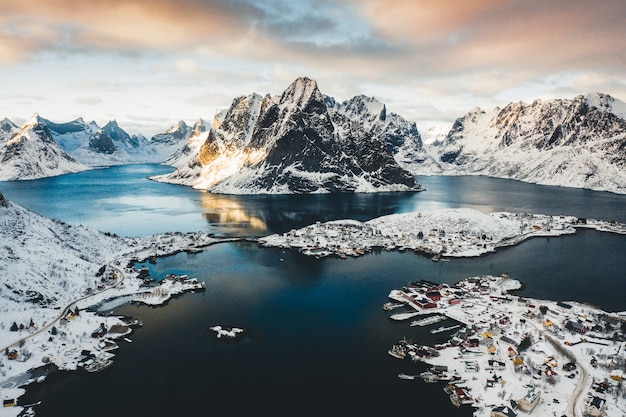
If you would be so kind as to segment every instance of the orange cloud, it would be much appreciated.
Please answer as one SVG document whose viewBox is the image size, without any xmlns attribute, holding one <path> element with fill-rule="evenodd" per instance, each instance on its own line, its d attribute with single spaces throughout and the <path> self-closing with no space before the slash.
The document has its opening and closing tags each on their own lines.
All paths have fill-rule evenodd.
<svg viewBox="0 0 626 417">
<path fill-rule="evenodd" d="M 241 23 L 228 10 L 224 10 L 202 2 L 185 1 L 171 2 L 163 0 L 109 0 L 105 1 L 43 0 L 36 0 L 25 2 L 17 0 L 5 0 L 2 7 L 3 11 L 0 20 L 0 32 L 4 27 L 4 40 L 0 38 L 0 47 L 14 49 L 15 44 L 21 44 L 28 50 L 38 47 L 45 48 L 50 41 L 60 41 L 79 46 L 121 50 L 137 48 L 170 49 L 208 43 L 214 40 L 223 40 L 236 34 Z M 17 22 L 28 21 L 49 28 L 54 28 L 57 32 L 46 39 L 30 37 Z"/>
<path fill-rule="evenodd" d="M 367 0 L 362 10 L 378 33 L 399 45 L 404 45 L 409 55 L 417 62 L 432 66 L 438 66 L 443 70 L 464 70 L 492 65 L 506 68 L 535 66 L 544 68 L 557 67 L 587 68 L 602 65 L 622 66 L 626 59 L 625 43 L 620 40 L 626 39 L 626 3 L 620 0 L 593 2 L 574 0 L 565 2 L 549 1 L 507 1 L 493 0 L 450 2 L 439 0 L 396 0 L 392 2 L 381 0 Z"/>
</svg>

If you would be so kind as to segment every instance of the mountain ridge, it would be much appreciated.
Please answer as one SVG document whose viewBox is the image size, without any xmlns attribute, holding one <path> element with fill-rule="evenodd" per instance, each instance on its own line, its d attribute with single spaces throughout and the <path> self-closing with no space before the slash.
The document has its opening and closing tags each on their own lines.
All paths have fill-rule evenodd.
<svg viewBox="0 0 626 417">
<path fill-rule="evenodd" d="M 28 148 L 8 142 L 29 123 L 19 127 L 6 118 L 0 120 L 0 180 L 32 179 L 104 166 L 133 163 L 163 163 L 177 168 L 176 173 L 159 179 L 224 193 L 254 193 L 383 191 L 400 178 L 398 190 L 411 184 L 394 165 L 414 175 L 485 175 L 542 184 L 583 188 L 626 194 L 625 161 L 626 103 L 601 92 L 582 94 L 570 99 L 535 100 L 531 103 L 513 102 L 489 111 L 476 107 L 446 126 L 419 132 L 416 124 L 393 112 L 375 98 L 358 95 L 342 102 L 321 93 L 315 81 L 301 76 L 277 96 L 253 94 L 234 97 L 230 108 L 216 112 L 212 124 L 199 118 L 193 126 L 180 121 L 148 140 L 141 135 L 129 135 L 113 119 L 101 128 L 95 123 L 80 118 L 64 123 L 56 123 L 34 115 L 45 128 L 29 129 L 29 135 L 41 135 L 40 147 L 25 159 Z M 49 132 L 59 148 L 83 166 L 68 166 L 70 160 L 51 143 Z M 364 158 L 362 162 L 346 162 L 357 157 Z M 374 147 L 382 142 L 384 151 Z M 349 144 L 347 137 L 359 145 Z M 56 167 L 41 168 L 38 164 Z M 393 170 L 395 177 L 387 176 Z"/>
<path fill-rule="evenodd" d="M 301 76 L 290 84 L 280 96 L 252 94 L 235 98 L 228 111 L 218 113 L 206 139 L 193 159 L 173 173 L 153 178 L 160 181 L 171 182 L 220 193 L 250 194 L 400 191 L 416 191 L 421 189 L 410 174 L 398 166 L 381 141 L 338 112 L 329 109 L 315 81 Z"/>
</svg>

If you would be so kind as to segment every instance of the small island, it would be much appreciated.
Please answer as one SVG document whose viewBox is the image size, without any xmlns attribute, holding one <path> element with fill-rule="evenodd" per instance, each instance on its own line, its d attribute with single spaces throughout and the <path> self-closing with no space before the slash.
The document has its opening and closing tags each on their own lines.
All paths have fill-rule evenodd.
<svg viewBox="0 0 626 417">
<path fill-rule="evenodd" d="M 376 247 L 388 250 L 411 250 L 431 257 L 435 262 L 443 257 L 471 257 L 485 255 L 501 247 L 515 245 L 529 238 L 545 236 L 558 236 L 575 233 L 577 228 L 587 228 L 614 233 L 626 234 L 626 224 L 585 219 L 565 215 L 555 216 L 535 214 L 500 212 L 485 214 L 476 210 L 464 208 L 388 215 L 365 222 L 350 220 L 340 220 L 318 223 L 284 233 L 271 235 L 259 239 L 259 245 L 269 247 L 279 247 L 295 249 L 306 255 L 319 257 L 336 256 L 343 258 L 350 256 L 360 256 Z"/>
</svg>

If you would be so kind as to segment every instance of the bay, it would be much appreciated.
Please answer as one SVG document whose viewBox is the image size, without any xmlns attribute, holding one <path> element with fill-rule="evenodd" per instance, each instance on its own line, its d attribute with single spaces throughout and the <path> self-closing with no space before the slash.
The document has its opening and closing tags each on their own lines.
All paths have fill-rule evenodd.
<svg viewBox="0 0 626 417">
<path fill-rule="evenodd" d="M 114 312 L 140 318 L 145 324 L 132 335 L 133 343 L 121 343 L 113 366 L 100 374 L 56 373 L 45 383 L 33 387 L 25 400 L 43 400 L 38 416 L 94 416 L 138 414 L 165 416 L 215 412 L 320 415 L 395 412 L 468 416 L 471 410 L 454 408 L 438 384 L 399 380 L 397 373 L 419 373 L 420 365 L 398 361 L 387 354 L 389 347 L 403 336 L 430 343 L 438 340 L 426 330 L 391 321 L 381 308 L 390 290 L 418 279 L 452 283 L 468 276 L 505 273 L 525 283 L 524 296 L 557 300 L 586 302 L 611 311 L 626 310 L 622 295 L 626 292 L 626 237 L 586 230 L 572 236 L 533 239 L 484 257 L 436 263 L 411 252 L 391 252 L 379 250 L 358 259 L 313 259 L 289 250 L 261 248 L 246 242 L 217 244 L 198 254 L 181 253 L 147 265 L 156 279 L 170 272 L 184 273 L 206 280 L 207 292 L 183 295 L 158 308 L 125 304 Z M 147 176 L 168 171 L 168 167 L 147 165 L 118 167 L 22 183 L 0 183 L 0 190 L 10 199 L 47 216 L 127 236 L 141 235 L 164 231 L 201 231 L 230 236 L 258 236 L 285 231 L 319 221 L 347 218 L 366 220 L 386 214 L 454 207 L 472 207 L 484 212 L 505 211 L 570 215 L 626 222 L 625 196 L 584 190 L 541 186 L 485 177 L 419 177 L 427 192 L 296 196 L 223 196 L 146 180 Z M 222 343 L 208 327 L 219 324 L 245 327 L 251 334 L 239 343 Z"/>
</svg>

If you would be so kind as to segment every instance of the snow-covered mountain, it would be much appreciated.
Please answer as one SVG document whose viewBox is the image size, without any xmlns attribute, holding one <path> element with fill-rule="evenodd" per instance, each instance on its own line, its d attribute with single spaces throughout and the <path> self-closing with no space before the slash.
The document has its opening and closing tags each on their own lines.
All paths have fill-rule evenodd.
<svg viewBox="0 0 626 417">
<path fill-rule="evenodd" d="M 325 102 L 330 109 L 339 113 L 359 124 L 369 133 L 382 141 L 401 167 L 414 174 L 416 172 L 431 171 L 436 168 L 436 163 L 426 150 L 415 122 L 408 121 L 398 114 L 387 111 L 386 105 L 374 98 L 363 95 L 359 95 L 338 104 L 333 97 L 325 96 Z"/>
<path fill-rule="evenodd" d="M 209 124 L 204 119 L 198 119 L 191 129 L 185 123 L 184 128 L 180 123 L 176 124 L 164 134 L 155 135 L 152 139 L 153 142 L 168 141 L 176 144 L 177 151 L 164 160 L 164 163 L 176 167 L 181 167 L 191 162 L 201 147 L 208 137 L 208 132 L 210 128 Z M 181 147 L 180 145 L 181 141 L 185 144 Z"/>
<path fill-rule="evenodd" d="M 55 141 L 51 132 L 42 118 L 36 113 L 19 129 L 13 123 L 5 119 L 0 123 L 0 179 L 6 181 L 33 179 L 59 175 L 89 169 L 63 151 Z"/>
<path fill-rule="evenodd" d="M 164 161 L 184 145 L 185 139 L 174 134 L 168 130 L 165 134 L 157 135 L 151 140 L 146 139 L 143 135 L 130 135 L 118 125 L 114 119 L 101 128 L 94 122 L 87 123 L 80 118 L 66 123 L 55 123 L 48 120 L 45 121 L 57 143 L 69 154 L 77 160 L 89 166 L 103 166 L 140 163 L 158 163 Z"/>
<path fill-rule="evenodd" d="M 153 178 L 162 181 L 183 184 L 213 192 L 241 194 L 272 193 L 307 193 L 401 191 L 422 189 L 410 173 L 399 166 L 383 141 L 378 137 L 340 111 L 329 108 L 315 81 L 308 78 L 298 78 L 279 96 L 253 94 L 235 98 L 229 110 L 217 113 L 212 128 L 208 130 L 206 139 L 192 158 L 184 164 L 170 161 L 180 168 L 173 173 Z"/>
<path fill-rule="evenodd" d="M 606 94 L 594 93 L 585 96 L 581 95 L 572 99 L 536 100 L 531 104 L 516 102 L 489 112 L 476 108 L 456 120 L 446 138 L 438 148 L 438 158 L 446 174 L 476 174 L 515 179 L 528 182 L 626 193 L 626 104 Z"/>
</svg>

